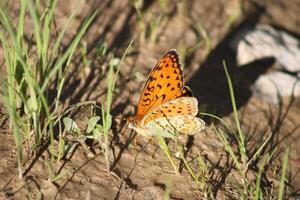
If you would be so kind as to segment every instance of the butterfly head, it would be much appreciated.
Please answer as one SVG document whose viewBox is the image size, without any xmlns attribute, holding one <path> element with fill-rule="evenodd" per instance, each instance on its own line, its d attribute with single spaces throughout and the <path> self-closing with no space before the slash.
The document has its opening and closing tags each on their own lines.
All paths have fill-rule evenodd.
<svg viewBox="0 0 300 200">
<path fill-rule="evenodd" d="M 141 125 L 137 123 L 139 122 L 136 118 L 136 116 L 129 116 L 131 117 L 127 117 L 127 120 L 128 128 L 132 129 L 138 133 L 139 134 L 146 136 L 152 135 L 154 134 L 150 131 L 146 129 L 144 128 L 146 127 L 141 127 Z"/>
<path fill-rule="evenodd" d="M 137 126 L 136 123 L 135 118 L 132 116 L 130 116 L 126 118 L 128 125 L 129 128 L 133 128 Z"/>
</svg>

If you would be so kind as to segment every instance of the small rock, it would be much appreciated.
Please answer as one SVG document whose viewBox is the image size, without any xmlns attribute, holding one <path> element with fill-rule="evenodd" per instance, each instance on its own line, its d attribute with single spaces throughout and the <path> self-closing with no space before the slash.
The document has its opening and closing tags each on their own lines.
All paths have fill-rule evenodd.
<svg viewBox="0 0 300 200">
<path fill-rule="evenodd" d="M 237 50 L 237 61 L 240 66 L 251 62 L 257 60 L 267 57 L 274 57 L 277 63 L 278 69 L 282 69 L 291 72 L 300 72 L 300 41 L 291 35 L 286 32 L 281 30 L 277 30 L 270 26 L 266 25 L 258 25 L 255 29 L 251 30 L 244 30 L 232 41 L 231 46 Z"/>
<path fill-rule="evenodd" d="M 293 76 L 286 73 L 281 72 L 277 71 L 279 72 L 273 72 L 259 77 L 252 87 L 253 95 L 266 101 L 276 104 L 280 99 L 280 97 L 295 95 L 293 96 L 299 96 L 300 94 L 300 74 L 297 75 L 299 76 Z"/>
</svg>

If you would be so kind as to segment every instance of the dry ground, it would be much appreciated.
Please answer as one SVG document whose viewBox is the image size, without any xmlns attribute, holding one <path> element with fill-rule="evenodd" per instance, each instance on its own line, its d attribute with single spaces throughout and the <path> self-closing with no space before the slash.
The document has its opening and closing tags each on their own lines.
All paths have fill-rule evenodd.
<svg viewBox="0 0 300 200">
<path fill-rule="evenodd" d="M 284 29 L 300 37 L 300 4 L 297 0 L 287 1 L 240 1 L 236 0 L 224 1 L 220 0 L 206 1 L 176 1 L 168 0 L 164 12 L 157 1 L 146 1 L 142 9 L 143 18 L 141 23 L 137 17 L 137 12 L 129 1 L 118 0 L 112 1 L 108 0 L 100 1 L 95 0 L 82 2 L 80 11 L 74 23 L 74 30 L 68 30 L 69 38 L 75 33 L 83 18 L 95 8 L 99 8 L 99 13 L 89 30 L 84 40 L 88 50 L 87 55 L 92 62 L 90 68 L 85 67 L 78 51 L 66 80 L 62 101 L 65 106 L 87 100 L 95 100 L 100 104 L 105 94 L 107 68 L 101 65 L 101 61 L 95 59 L 95 49 L 100 41 L 107 41 L 108 51 L 120 55 L 133 38 L 134 43 L 130 53 L 121 67 L 121 72 L 116 89 L 112 112 L 115 121 L 112 130 L 112 147 L 114 158 L 112 172 L 107 172 L 103 156 L 98 154 L 93 158 L 89 158 L 84 148 L 79 145 L 74 153 L 58 163 L 56 167 L 56 172 L 67 171 L 67 175 L 53 183 L 48 183 L 48 172 L 44 162 L 48 158 L 47 150 L 35 158 L 28 159 L 26 163 L 25 178 L 19 181 L 17 174 L 14 141 L 8 126 L 8 120 L 3 120 L 0 131 L 0 199 L 11 199 L 40 198 L 45 199 L 84 199 L 90 195 L 91 199 L 161 199 L 168 188 L 170 192 L 170 199 L 202 199 L 202 194 L 179 160 L 175 160 L 181 170 L 179 174 L 172 173 L 172 168 L 164 153 L 154 141 L 149 143 L 140 137 L 137 143 L 130 140 L 131 134 L 129 129 L 122 135 L 118 134 L 124 125 L 118 118 L 128 115 L 130 111 L 126 79 L 129 75 L 132 85 L 133 101 L 136 105 L 140 91 L 149 71 L 157 59 L 172 47 L 179 51 L 187 83 L 192 89 L 202 108 L 207 112 L 213 113 L 234 124 L 230 99 L 226 80 L 221 63 L 224 58 L 227 62 L 233 79 L 242 128 L 247 136 L 250 151 L 272 132 L 271 142 L 265 150 L 267 152 L 277 148 L 268 174 L 264 174 L 265 184 L 270 186 L 278 184 L 278 176 L 280 169 L 283 149 L 290 146 L 290 156 L 287 179 L 289 194 L 299 194 L 300 176 L 298 175 L 300 164 L 300 136 L 300 98 L 285 98 L 282 105 L 271 105 L 251 96 L 250 86 L 261 73 L 257 65 L 238 68 L 235 61 L 235 54 L 228 48 L 228 43 L 237 32 L 245 27 L 250 27 L 260 23 L 267 23 Z M 181 142 L 187 145 L 186 157 L 193 167 L 197 165 L 196 157 L 201 154 L 209 164 L 213 177 L 211 181 L 212 192 L 217 199 L 227 199 L 238 198 L 234 190 L 238 174 L 223 146 L 211 128 L 209 119 L 204 118 L 208 125 L 204 132 L 188 138 L 184 138 Z M 59 1 L 56 13 L 56 24 L 63 24 L 74 5 L 73 1 Z M 143 25 L 155 19 L 161 14 L 161 21 L 152 36 L 148 29 L 142 36 Z M 73 116 L 80 125 L 88 112 L 80 111 Z M 211 50 L 204 40 L 200 27 L 201 25 L 211 41 Z M 12 13 L 17 16 L 18 4 L 11 4 Z M 169 146 L 174 153 L 175 144 L 170 140 Z M 1 116 L 5 116 L 5 108 L 1 105 Z M 69 42 L 66 38 L 65 45 Z M 3 59 L 0 54 L 1 64 Z"/>
</svg>

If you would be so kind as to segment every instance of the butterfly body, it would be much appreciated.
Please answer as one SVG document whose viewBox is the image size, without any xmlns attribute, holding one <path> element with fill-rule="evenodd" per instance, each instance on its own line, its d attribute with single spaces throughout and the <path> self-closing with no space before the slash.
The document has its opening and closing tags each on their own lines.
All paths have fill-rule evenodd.
<svg viewBox="0 0 300 200">
<path fill-rule="evenodd" d="M 196 116 L 198 112 L 198 102 L 196 98 L 192 96 L 190 89 L 184 85 L 184 77 L 176 50 L 171 50 L 160 59 L 152 70 L 146 83 L 137 107 L 137 112 L 135 116 L 129 119 L 129 128 L 133 129 L 140 134 L 150 136 L 154 136 L 159 134 L 163 137 L 174 137 L 178 135 L 192 135 L 204 129 L 205 125 L 204 121 L 197 117 Z"/>
</svg>

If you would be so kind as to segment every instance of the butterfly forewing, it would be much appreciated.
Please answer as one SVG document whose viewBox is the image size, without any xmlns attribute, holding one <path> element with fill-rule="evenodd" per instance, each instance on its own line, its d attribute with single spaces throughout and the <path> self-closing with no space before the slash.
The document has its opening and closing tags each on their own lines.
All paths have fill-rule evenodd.
<svg viewBox="0 0 300 200">
<path fill-rule="evenodd" d="M 136 120 L 138 124 L 146 114 L 153 108 L 177 97 L 181 92 L 184 85 L 184 81 L 182 71 L 180 64 L 178 55 L 176 50 L 171 50 L 161 58 L 159 60 L 155 66 L 150 73 L 149 77 L 146 83 L 138 104 L 137 109 Z"/>
<path fill-rule="evenodd" d="M 185 86 L 184 86 L 180 92 L 180 93 L 177 94 L 175 98 L 183 96 L 187 96 L 192 97 L 193 96 L 192 92 L 189 87 Z"/>
</svg>

